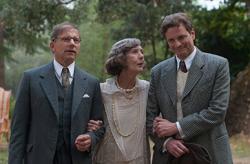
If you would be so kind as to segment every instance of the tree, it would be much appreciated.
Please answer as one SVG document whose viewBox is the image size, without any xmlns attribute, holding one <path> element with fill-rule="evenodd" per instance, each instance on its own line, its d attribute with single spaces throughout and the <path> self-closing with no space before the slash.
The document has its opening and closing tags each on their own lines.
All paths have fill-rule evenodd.
<svg viewBox="0 0 250 164">
<path fill-rule="evenodd" d="M 228 130 L 230 136 L 242 132 L 249 135 L 250 119 L 249 96 L 250 98 L 250 86 L 249 88 L 250 81 L 249 77 L 250 73 L 250 68 L 248 64 L 250 59 L 250 49 L 249 44 L 250 26 L 249 11 L 241 0 L 229 0 L 225 5 L 216 10 L 208 11 L 204 10 L 204 9 L 197 13 L 193 13 L 193 17 L 195 21 L 195 25 L 197 33 L 197 43 L 201 49 L 206 51 L 215 53 L 225 57 L 229 60 L 232 80 L 231 92 L 229 106 L 226 118 L 226 123 Z M 236 79 L 234 77 L 237 75 Z M 243 71 L 241 70 L 246 69 Z"/>
<path fill-rule="evenodd" d="M 30 0 L 14 1 L 4 0 L 0 0 L 0 86 L 4 86 L 5 77 L 4 74 L 4 59 L 11 58 L 10 53 L 13 46 L 25 47 L 26 53 L 31 54 L 35 52 L 39 48 L 43 48 L 47 47 L 48 33 L 48 29 L 51 29 L 53 25 L 66 20 L 79 23 L 81 19 L 85 16 L 82 11 L 84 11 L 85 6 L 89 0 L 79 1 L 81 0 Z M 66 5 L 71 4 L 71 7 Z"/>
<path fill-rule="evenodd" d="M 195 10 L 197 8 L 193 5 L 191 0 L 172 0 L 168 1 L 150 0 L 134 0 L 136 1 L 125 0 L 121 1 L 117 0 L 99 0 L 97 7 L 97 11 L 99 19 L 102 23 L 107 23 L 116 22 L 118 25 L 112 28 L 112 35 L 111 37 L 115 40 L 119 40 L 126 37 L 136 37 L 141 39 L 145 45 L 151 47 L 148 51 L 146 58 L 149 69 L 160 61 L 168 57 L 167 49 L 166 48 L 165 43 L 163 43 L 163 38 L 161 38 L 159 30 L 161 22 L 165 15 L 175 12 L 185 11 L 192 8 Z M 157 51 L 160 52 L 161 55 L 157 55 Z"/>
<path fill-rule="evenodd" d="M 250 124 L 250 96 L 250 65 L 248 65 L 245 69 L 238 74 L 236 79 L 233 83 L 231 88 L 231 92 L 230 101 L 228 112 L 226 118 L 226 122 L 228 131 L 230 136 L 232 136 L 239 133 L 243 133 L 247 135 L 250 135 L 250 130 L 249 132 Z"/>
<path fill-rule="evenodd" d="M 192 15 L 196 30 L 197 39 L 196 40 L 198 47 L 205 51 L 217 54 L 225 57 L 229 60 L 230 64 L 230 68 L 232 77 L 236 76 L 237 73 L 245 68 L 248 63 L 250 59 L 250 49 L 249 45 L 250 39 L 249 34 L 250 36 L 250 20 L 247 16 L 247 11 L 244 7 L 240 7 L 236 6 L 232 9 L 231 6 L 225 6 L 216 10 L 208 11 L 204 9 L 198 12 L 193 13 Z"/>
</svg>

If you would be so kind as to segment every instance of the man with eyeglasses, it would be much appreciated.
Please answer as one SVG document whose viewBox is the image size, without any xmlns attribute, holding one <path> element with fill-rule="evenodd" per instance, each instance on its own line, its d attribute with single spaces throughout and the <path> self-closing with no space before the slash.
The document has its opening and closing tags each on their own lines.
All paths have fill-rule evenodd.
<svg viewBox="0 0 250 164">
<path fill-rule="evenodd" d="M 147 131 L 155 143 L 153 159 L 153 164 L 180 163 L 185 163 L 189 164 L 194 163 L 211 164 L 232 164 L 232 159 L 228 136 L 224 121 L 228 106 L 229 98 L 230 84 L 229 65 L 227 59 L 213 54 L 203 52 L 194 45 L 195 36 L 195 32 L 190 19 L 185 13 L 177 13 L 166 16 L 162 23 L 161 30 L 162 34 L 166 41 L 170 49 L 175 55 L 152 68 L 150 87 L 149 91 L 147 109 Z"/>
<path fill-rule="evenodd" d="M 98 130 L 89 132 L 87 128 L 89 120 L 103 120 L 102 113 L 104 109 L 101 96 L 99 82 L 96 78 L 81 70 L 75 66 L 75 61 L 80 49 L 80 33 L 76 26 L 68 22 L 64 22 L 55 26 L 52 32 L 50 45 L 50 49 L 54 58 L 52 62 L 43 66 L 25 71 L 21 80 L 16 97 L 16 103 L 12 120 L 10 144 L 9 147 L 9 164 L 87 164 L 91 164 L 91 151 L 98 141 L 103 137 L 105 129 L 102 125 Z"/>
</svg>

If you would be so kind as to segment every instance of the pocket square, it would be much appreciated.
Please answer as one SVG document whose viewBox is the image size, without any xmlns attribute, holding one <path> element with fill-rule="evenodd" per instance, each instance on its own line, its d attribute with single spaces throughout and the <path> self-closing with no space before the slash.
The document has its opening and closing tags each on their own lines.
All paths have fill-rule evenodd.
<svg viewBox="0 0 250 164">
<path fill-rule="evenodd" d="M 84 94 L 83 97 L 84 98 L 88 98 L 91 97 L 87 94 Z"/>
</svg>

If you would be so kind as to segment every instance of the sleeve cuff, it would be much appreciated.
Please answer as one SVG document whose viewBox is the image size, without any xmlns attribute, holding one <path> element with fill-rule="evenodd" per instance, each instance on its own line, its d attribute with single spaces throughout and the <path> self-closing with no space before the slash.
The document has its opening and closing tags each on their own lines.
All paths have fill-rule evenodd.
<svg viewBox="0 0 250 164">
<path fill-rule="evenodd" d="M 173 139 L 173 137 L 170 137 L 168 138 L 164 141 L 163 146 L 162 152 L 164 153 L 167 152 L 166 146 L 167 142 Z"/>
<path fill-rule="evenodd" d="M 178 131 L 180 135 L 180 136 L 182 140 L 185 136 L 180 125 L 178 121 L 177 120 L 176 124 Z"/>
</svg>

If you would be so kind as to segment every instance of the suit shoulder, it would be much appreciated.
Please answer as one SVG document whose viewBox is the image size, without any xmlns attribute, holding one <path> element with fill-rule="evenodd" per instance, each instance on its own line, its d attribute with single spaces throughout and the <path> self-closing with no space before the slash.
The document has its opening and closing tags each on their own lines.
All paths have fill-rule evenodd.
<svg viewBox="0 0 250 164">
<path fill-rule="evenodd" d="M 24 74 L 31 74 L 29 75 L 35 74 L 39 74 L 37 73 L 41 72 L 49 67 L 51 63 L 49 64 L 47 64 L 40 66 L 28 69 L 24 71 Z"/>
<path fill-rule="evenodd" d="M 175 59 L 174 55 L 173 57 L 167 59 L 162 61 L 154 66 L 152 69 L 152 73 L 153 72 L 160 69 L 165 68 L 167 64 L 168 65 L 172 60 L 176 60 Z"/>
</svg>

